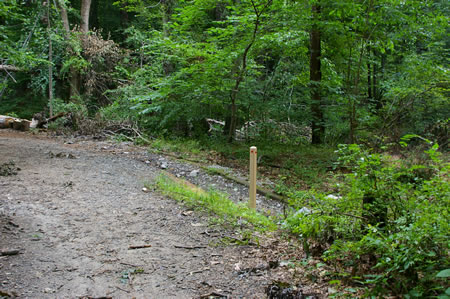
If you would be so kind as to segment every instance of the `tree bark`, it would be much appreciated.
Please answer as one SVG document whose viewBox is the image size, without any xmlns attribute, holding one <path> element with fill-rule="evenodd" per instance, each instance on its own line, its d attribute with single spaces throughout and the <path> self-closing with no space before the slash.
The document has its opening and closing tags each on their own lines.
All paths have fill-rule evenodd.
<svg viewBox="0 0 450 299">
<path fill-rule="evenodd" d="M 62 4 L 58 1 L 57 4 L 59 8 L 63 24 L 64 30 L 65 28 L 66 38 L 68 38 L 70 37 L 70 29 L 68 17 L 67 11 L 64 5 Z"/>
<path fill-rule="evenodd" d="M 91 0 L 82 0 L 81 11 L 81 21 L 80 28 L 82 33 L 88 33 L 89 31 L 89 17 L 91 4 Z"/>
<path fill-rule="evenodd" d="M 49 63 L 49 109 L 50 117 L 53 117 L 53 62 L 52 64 L 53 56 L 52 44 L 51 33 L 51 21 L 50 8 L 51 4 L 47 2 L 47 7 L 48 27 L 49 49 L 48 57 Z"/>
<path fill-rule="evenodd" d="M 80 93 L 79 91 L 80 81 L 78 71 L 71 67 L 70 69 L 69 80 L 70 98 L 72 99 L 78 97 Z M 69 41 L 71 37 L 70 36 L 70 28 L 67 10 L 64 3 L 62 3 L 61 0 L 56 2 L 59 8 L 63 25 L 63 26 L 65 30 L 65 37 L 66 41 Z M 68 51 L 72 54 L 73 54 L 73 50 L 69 46 L 67 50 Z"/>
<path fill-rule="evenodd" d="M 172 13 L 173 9 L 173 4 L 174 4 L 172 0 L 163 0 L 161 5 L 162 23 L 163 36 L 164 38 L 168 38 L 170 33 L 169 31 L 169 27 L 170 17 Z M 169 76 L 173 72 L 175 67 L 173 63 L 166 59 L 163 62 L 163 68 L 164 74 L 165 76 Z"/>
<path fill-rule="evenodd" d="M 312 6 L 313 23 L 310 38 L 310 70 L 311 92 L 311 96 L 312 104 L 311 102 L 312 122 L 312 144 L 319 144 L 323 143 L 325 132 L 324 119 L 322 107 L 321 90 L 320 86 L 322 77 L 321 68 L 321 33 L 318 24 L 317 24 L 319 20 L 321 11 L 320 3 Z"/>
</svg>

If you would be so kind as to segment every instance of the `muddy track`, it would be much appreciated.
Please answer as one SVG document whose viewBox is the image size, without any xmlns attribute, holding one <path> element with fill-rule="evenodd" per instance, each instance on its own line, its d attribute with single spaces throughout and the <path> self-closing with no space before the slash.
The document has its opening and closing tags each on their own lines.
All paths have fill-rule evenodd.
<svg viewBox="0 0 450 299">
<path fill-rule="evenodd" d="M 118 155 L 110 151 L 98 151 L 99 147 L 105 149 L 104 145 L 65 144 L 60 141 L 7 131 L 0 131 L 0 165 L 13 160 L 20 169 L 17 175 L 0 176 L 0 250 L 20 249 L 20 254 L 0 257 L 0 291 L 21 298 L 81 298 L 85 297 L 138 298 L 198 298 L 206 294 L 221 294 L 230 298 L 265 298 L 265 288 L 273 279 L 288 278 L 296 274 L 291 271 L 271 270 L 269 264 L 272 242 L 278 246 L 280 241 L 267 239 L 262 246 L 222 246 L 220 241 L 223 236 L 233 234 L 208 225 L 208 218 L 196 212 L 186 212 L 186 208 L 153 192 L 146 193 L 142 191 L 144 183 L 153 181 L 161 169 L 126 154 Z M 146 248 L 129 249 L 136 245 L 152 245 Z"/>
</svg>

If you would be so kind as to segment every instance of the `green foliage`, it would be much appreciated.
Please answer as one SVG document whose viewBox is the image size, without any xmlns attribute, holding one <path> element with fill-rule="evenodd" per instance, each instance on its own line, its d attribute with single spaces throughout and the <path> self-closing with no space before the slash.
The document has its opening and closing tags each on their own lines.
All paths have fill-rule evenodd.
<svg viewBox="0 0 450 299">
<path fill-rule="evenodd" d="M 87 107 L 81 103 L 69 102 L 65 102 L 61 99 L 57 98 L 53 100 L 53 110 L 55 115 L 62 112 L 67 114 L 68 120 L 65 118 L 61 118 L 50 124 L 49 123 L 49 128 L 54 130 L 61 129 L 65 127 L 69 126 L 69 128 L 76 131 L 82 129 L 86 126 L 86 123 L 92 123 L 89 119 L 89 115 Z"/>
<path fill-rule="evenodd" d="M 373 294 L 383 294 L 387 291 L 413 297 L 423 297 L 441 294 L 445 291 L 443 281 L 436 279 L 437 273 L 449 267 L 448 251 L 450 199 L 450 191 L 448 182 L 449 164 L 441 160 L 437 145 L 431 145 L 430 149 L 425 151 L 428 157 L 422 164 L 410 164 L 387 155 L 377 154 L 356 145 L 348 145 L 339 147 L 339 166 L 348 168 L 351 172 L 345 176 L 345 183 L 339 187 L 341 196 L 326 196 L 315 193 L 302 194 L 301 199 L 293 202 L 298 206 L 304 205 L 308 207 L 300 210 L 286 219 L 286 226 L 305 240 L 306 248 L 311 244 L 322 244 L 322 249 L 327 249 L 323 257 L 328 261 L 332 262 L 340 273 L 348 271 L 347 277 L 358 276 L 357 281 L 370 287 Z M 374 199 L 370 202 L 364 201 L 368 194 Z M 405 136 L 404 142 L 418 135 Z M 373 269 L 367 270 L 363 265 L 368 264 Z"/>
</svg>

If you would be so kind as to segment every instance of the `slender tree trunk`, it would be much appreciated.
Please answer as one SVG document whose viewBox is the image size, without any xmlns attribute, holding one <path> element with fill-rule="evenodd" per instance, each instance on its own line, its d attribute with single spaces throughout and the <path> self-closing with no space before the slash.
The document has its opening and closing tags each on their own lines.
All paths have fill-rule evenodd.
<svg viewBox="0 0 450 299">
<path fill-rule="evenodd" d="M 70 29 L 68 17 L 67 11 L 65 7 L 59 2 L 57 2 L 60 12 L 63 24 L 63 26 L 65 30 L 66 34 L 66 35 L 67 40 L 70 36 Z"/>
<path fill-rule="evenodd" d="M 170 33 L 168 27 L 168 25 L 170 21 L 170 17 L 172 12 L 172 8 L 173 4 L 172 0 L 164 0 L 160 3 L 162 3 L 161 7 L 162 23 L 163 36 L 164 38 L 168 38 Z M 174 64 L 170 62 L 171 61 L 165 59 L 163 62 L 163 67 L 164 75 L 168 76 L 169 75 L 174 71 Z"/>
<path fill-rule="evenodd" d="M 311 96 L 312 104 L 311 102 L 312 122 L 312 144 L 319 144 L 323 143 L 325 132 L 324 120 L 321 97 L 321 89 L 320 85 L 322 76 L 321 71 L 321 33 L 317 23 L 319 21 L 321 10 L 320 4 L 315 4 L 312 6 L 313 22 L 310 38 L 310 70 L 311 92 Z"/>
<path fill-rule="evenodd" d="M 244 79 L 246 71 L 247 65 L 247 59 L 249 51 L 256 39 L 256 35 L 258 30 L 259 22 L 259 15 L 257 14 L 256 16 L 253 33 L 252 37 L 249 43 L 245 49 L 242 57 L 240 70 L 239 70 L 235 80 L 235 84 L 230 94 L 231 104 L 231 113 L 230 117 L 229 122 L 228 142 L 232 143 L 235 137 L 237 123 L 237 107 L 236 103 L 238 95 L 240 85 Z M 227 124 L 224 125 L 227 127 Z"/>
<path fill-rule="evenodd" d="M 367 86 L 368 95 L 368 99 L 369 103 L 373 102 L 374 96 L 372 91 L 373 89 L 373 84 L 372 86 L 373 81 L 372 76 L 373 78 L 372 66 L 372 62 L 370 58 L 370 52 L 371 54 L 370 47 L 368 47 L 368 56 L 369 60 L 367 64 L 367 68 L 368 72 L 367 80 L 368 88 Z"/>
<path fill-rule="evenodd" d="M 229 120 L 228 142 L 233 142 L 235 138 L 236 129 L 237 125 L 237 101 L 239 90 L 240 85 L 243 81 L 247 70 L 247 60 L 249 52 L 254 43 L 255 43 L 257 34 L 259 29 L 260 21 L 261 17 L 264 12 L 271 4 L 273 0 L 268 0 L 261 9 L 258 8 L 256 3 L 252 0 L 251 1 L 252 6 L 255 13 L 255 18 L 252 36 L 250 40 L 243 53 L 239 68 L 238 73 L 235 78 L 235 84 L 233 88 L 230 93 L 231 105 L 231 114 Z M 225 129 L 228 125 L 227 121 L 225 124 Z"/>
<path fill-rule="evenodd" d="M 72 67 L 70 69 L 69 79 L 70 99 L 77 98 L 80 94 L 79 90 L 80 84 L 79 75 L 77 71 L 77 70 Z M 63 3 L 59 0 L 57 4 L 59 8 L 63 25 L 63 26 L 65 30 L 65 37 L 67 41 L 69 41 L 71 37 L 70 36 L 70 28 L 67 10 L 64 3 Z M 67 51 L 73 54 L 73 48 L 72 50 L 69 46 L 67 50 Z"/>
<path fill-rule="evenodd" d="M 52 48 L 51 29 L 51 21 L 50 8 L 51 4 L 47 2 L 47 8 L 48 28 L 49 48 L 49 55 L 48 57 L 49 63 L 49 107 L 50 117 L 53 117 L 53 66 L 52 62 L 53 58 Z"/>
<path fill-rule="evenodd" d="M 79 97 L 80 95 L 81 78 L 79 72 L 74 68 L 70 68 L 69 82 L 70 86 L 70 98 L 73 99 Z M 81 11 L 81 20 L 80 29 L 82 33 L 87 34 L 89 31 L 89 17 L 91 5 L 91 0 L 82 0 Z M 67 10 L 63 1 L 60 0 L 56 2 L 58 4 L 62 20 L 66 35 L 66 40 L 70 40 L 70 28 Z M 68 51 L 73 52 L 73 49 L 68 48 Z"/>
<path fill-rule="evenodd" d="M 82 33 L 88 33 L 89 31 L 89 19 L 91 3 L 91 0 L 82 0 L 81 11 L 81 21 L 80 28 Z"/>
</svg>

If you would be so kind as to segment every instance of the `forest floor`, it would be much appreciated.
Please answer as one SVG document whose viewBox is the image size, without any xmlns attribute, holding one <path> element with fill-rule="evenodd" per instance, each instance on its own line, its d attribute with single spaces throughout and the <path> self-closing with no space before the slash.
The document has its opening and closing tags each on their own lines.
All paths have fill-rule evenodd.
<svg viewBox="0 0 450 299">
<path fill-rule="evenodd" d="M 233 200 L 240 201 L 246 198 L 247 190 L 242 186 L 196 168 L 195 164 L 172 160 L 168 157 L 149 153 L 145 148 L 126 143 L 93 140 L 88 138 L 51 138 L 46 135 L 0 130 L 0 165 L 13 161 L 18 173 L 0 177 L 0 251 L 6 254 L 8 250 L 19 250 L 19 254 L 0 256 L 0 297 L 37 298 L 266 298 L 268 289 L 276 289 L 279 281 L 290 283 L 299 298 L 323 298 L 330 289 L 319 279 L 313 284 L 308 277 L 312 274 L 294 263 L 303 259 L 303 254 L 297 243 L 276 233 L 258 236 L 258 243 L 233 243 L 228 240 L 240 240 L 240 232 L 211 224 L 208 215 L 187 208 L 173 200 L 162 196 L 155 191 L 143 189 L 145 184 L 151 184 L 162 171 L 167 171 L 205 187 L 212 186 L 228 193 Z M 260 197 L 257 202 L 265 209 L 280 211 L 281 205 Z M 317 261 L 309 260 L 308 269 L 314 269 Z M 144 248 L 132 249 L 143 245 L 149 245 Z"/>
</svg>

